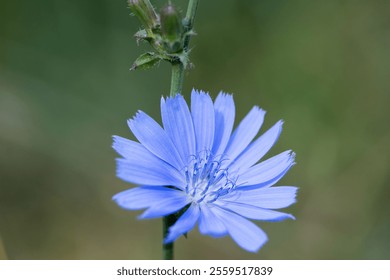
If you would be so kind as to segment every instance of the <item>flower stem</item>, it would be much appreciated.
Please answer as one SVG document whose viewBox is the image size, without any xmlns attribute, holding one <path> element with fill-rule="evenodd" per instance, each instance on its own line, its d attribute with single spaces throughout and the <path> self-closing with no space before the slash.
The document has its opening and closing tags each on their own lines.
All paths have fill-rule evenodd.
<svg viewBox="0 0 390 280">
<path fill-rule="evenodd" d="M 176 221 L 176 218 L 174 214 L 173 214 L 163 217 L 163 236 L 164 240 L 168 235 L 169 229 Z M 171 243 L 164 243 L 163 246 L 163 259 L 166 260 L 173 260 L 174 258 L 174 244 L 173 242 Z"/>
<path fill-rule="evenodd" d="M 187 32 L 191 30 L 193 26 L 197 8 L 199 0 L 190 0 L 188 6 L 186 16 L 184 20 L 184 22 L 185 28 Z M 185 39 L 184 45 L 184 49 L 187 50 L 188 50 L 189 41 L 191 36 L 189 35 L 187 35 Z"/>
<path fill-rule="evenodd" d="M 172 70 L 171 83 L 170 96 L 173 97 L 177 94 L 182 92 L 183 83 L 184 79 L 184 72 L 185 68 L 182 62 L 180 60 L 172 62 Z M 184 25 L 187 32 L 191 31 L 193 26 L 197 8 L 199 0 L 189 0 L 186 16 L 184 20 Z M 184 51 L 188 51 L 189 42 L 191 37 L 190 33 L 189 35 L 186 35 L 184 43 Z"/>
<path fill-rule="evenodd" d="M 172 71 L 171 82 L 170 97 L 174 97 L 177 94 L 182 92 L 183 83 L 184 77 L 184 64 L 179 61 L 177 62 L 172 63 Z"/>
<path fill-rule="evenodd" d="M 181 61 L 173 61 L 172 64 L 172 72 L 171 81 L 170 96 L 173 97 L 177 94 L 182 92 L 183 83 L 184 79 L 184 73 L 185 67 Z M 184 20 L 184 24 L 187 32 L 191 31 L 194 23 L 194 20 L 199 0 L 189 0 L 186 16 Z M 177 217 L 174 213 L 163 218 L 163 238 L 165 239 L 168 235 L 170 227 L 177 221 Z M 174 242 L 171 243 L 163 244 L 163 260 L 172 260 L 174 257 Z M 187 52 L 191 35 L 186 35 L 184 45 L 184 50 Z"/>
</svg>

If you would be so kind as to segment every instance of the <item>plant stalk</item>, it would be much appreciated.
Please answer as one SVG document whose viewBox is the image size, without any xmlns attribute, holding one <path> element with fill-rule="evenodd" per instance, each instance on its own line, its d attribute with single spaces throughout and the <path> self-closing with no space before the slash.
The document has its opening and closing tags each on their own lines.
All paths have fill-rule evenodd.
<svg viewBox="0 0 390 280">
<path fill-rule="evenodd" d="M 163 217 L 163 236 L 164 240 L 168 235 L 170 226 L 171 227 L 176 221 L 176 218 L 174 214 L 173 214 Z M 171 243 L 164 243 L 163 246 L 163 259 L 166 260 L 173 260 L 174 258 L 174 244 L 173 242 Z"/>
<path fill-rule="evenodd" d="M 183 83 L 184 79 L 184 64 L 179 61 L 172 63 L 172 71 L 171 80 L 170 97 L 173 97 L 182 92 Z"/>
<path fill-rule="evenodd" d="M 181 60 L 172 62 L 172 71 L 171 82 L 170 97 L 174 97 L 177 94 L 182 92 L 184 78 L 184 74 L 185 68 Z M 184 25 L 187 32 L 191 30 L 193 26 L 197 8 L 199 0 L 190 0 L 188 6 L 186 16 L 184 20 Z M 192 35 L 186 35 L 184 43 L 184 51 L 188 51 L 189 42 Z"/>
<path fill-rule="evenodd" d="M 172 64 L 172 73 L 171 80 L 170 97 L 173 97 L 178 94 L 182 92 L 184 77 L 184 73 L 185 69 L 183 63 L 180 61 L 173 61 Z M 186 16 L 184 20 L 184 24 L 187 32 L 191 30 L 193 26 L 197 8 L 199 0 L 189 0 Z M 175 214 L 171 214 L 163 218 L 163 236 L 164 240 L 168 235 L 170 227 L 176 222 L 177 218 Z M 163 244 L 163 260 L 174 260 L 174 242 L 171 243 Z M 184 50 L 187 52 L 188 48 L 191 35 L 187 35 L 185 39 L 184 46 Z"/>
</svg>

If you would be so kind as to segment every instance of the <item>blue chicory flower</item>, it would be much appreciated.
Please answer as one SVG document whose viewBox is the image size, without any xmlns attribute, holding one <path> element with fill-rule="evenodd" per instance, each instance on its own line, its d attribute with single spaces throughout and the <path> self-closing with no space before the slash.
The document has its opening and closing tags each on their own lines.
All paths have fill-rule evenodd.
<svg viewBox="0 0 390 280">
<path fill-rule="evenodd" d="M 273 210 L 287 207 L 296 202 L 295 198 L 297 188 L 292 186 L 272 187 L 284 175 L 294 163 L 294 153 L 288 150 L 266 160 L 259 162 L 275 143 L 281 133 L 283 121 L 279 121 L 272 127 L 253 142 L 263 122 L 265 111 L 256 106 L 251 110 L 232 133 L 235 116 L 235 106 L 232 96 L 221 92 L 213 103 L 209 95 L 201 91 L 192 90 L 191 111 L 181 95 L 161 99 L 161 111 L 163 128 L 149 116 L 140 110 L 134 118 L 128 121 L 129 127 L 140 143 L 114 135 L 113 147 L 123 158 L 117 159 L 117 176 L 127 182 L 142 185 L 116 194 L 113 198 L 120 207 L 129 210 L 147 209 L 139 218 L 153 218 L 165 216 L 176 212 L 186 207 L 188 208 L 170 229 L 164 242 L 169 243 L 191 230 L 198 221 L 200 233 L 214 237 L 221 237 L 229 234 L 237 244 L 247 251 L 257 252 L 267 240 L 267 235 L 256 225 L 247 219 L 266 221 L 280 221 L 288 218 L 294 219 L 293 215 Z"/>
</svg>

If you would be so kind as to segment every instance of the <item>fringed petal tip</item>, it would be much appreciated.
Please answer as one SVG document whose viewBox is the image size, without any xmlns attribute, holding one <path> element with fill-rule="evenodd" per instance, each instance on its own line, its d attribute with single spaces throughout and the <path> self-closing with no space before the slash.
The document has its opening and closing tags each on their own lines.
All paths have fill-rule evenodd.
<svg viewBox="0 0 390 280">
<path fill-rule="evenodd" d="M 220 96 L 225 98 L 229 98 L 233 99 L 233 97 L 234 93 L 232 93 L 221 90 L 218 94 L 217 97 L 218 98 Z"/>
<path fill-rule="evenodd" d="M 191 92 L 191 96 L 196 95 L 209 95 L 209 92 L 208 92 L 201 90 L 193 88 Z"/>
</svg>

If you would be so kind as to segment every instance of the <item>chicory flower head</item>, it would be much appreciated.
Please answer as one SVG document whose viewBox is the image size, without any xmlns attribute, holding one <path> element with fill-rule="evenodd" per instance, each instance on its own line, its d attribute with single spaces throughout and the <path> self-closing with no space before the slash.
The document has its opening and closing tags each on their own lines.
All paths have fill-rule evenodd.
<svg viewBox="0 0 390 280">
<path fill-rule="evenodd" d="M 294 163 L 294 153 L 288 150 L 266 160 L 260 161 L 275 143 L 281 133 L 283 121 L 280 121 L 259 137 L 253 141 L 261 127 L 264 119 L 265 111 L 256 106 L 251 110 L 232 133 L 235 116 L 235 107 L 232 95 L 220 92 L 214 103 L 208 94 L 192 90 L 190 109 L 181 95 L 161 99 L 161 111 L 163 127 L 142 111 L 138 112 L 134 118 L 128 121 L 129 127 L 140 143 L 114 135 L 113 147 L 122 157 L 117 160 L 117 176 L 123 180 L 141 186 L 118 193 L 113 198 L 120 207 L 129 210 L 147 209 L 139 218 L 155 218 L 165 216 L 186 209 L 174 225 L 170 227 L 169 233 L 164 242 L 168 243 L 176 240 L 179 236 L 188 232 L 198 223 L 199 230 L 202 234 L 220 237 L 229 234 L 238 245 L 244 249 L 253 252 L 257 251 L 267 242 L 267 235 L 256 225 L 247 219 L 266 221 L 279 221 L 290 218 L 295 219 L 292 215 L 274 210 L 287 207 L 295 202 L 297 188 L 290 186 L 272 186 L 279 181 Z"/>
</svg>

